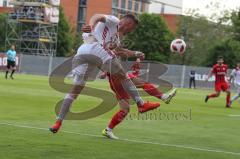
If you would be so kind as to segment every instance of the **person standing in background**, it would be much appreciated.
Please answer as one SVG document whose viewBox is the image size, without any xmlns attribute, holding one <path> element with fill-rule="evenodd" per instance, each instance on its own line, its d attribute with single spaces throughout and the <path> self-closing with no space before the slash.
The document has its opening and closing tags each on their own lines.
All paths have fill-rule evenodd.
<svg viewBox="0 0 240 159">
<path fill-rule="evenodd" d="M 13 45 L 12 44 L 11 49 L 8 50 L 6 54 L 7 54 L 7 70 L 5 76 L 6 80 L 8 77 L 8 75 L 9 71 L 13 70 L 12 71 L 10 77 L 11 79 L 15 79 L 13 77 L 13 75 L 16 69 L 16 64 L 15 60 L 16 56 L 15 45 Z"/>
<path fill-rule="evenodd" d="M 195 75 L 196 74 L 195 70 L 191 70 L 189 74 L 190 78 L 189 85 L 190 90 L 192 87 L 192 83 L 194 87 L 195 90 L 196 88 Z"/>
</svg>

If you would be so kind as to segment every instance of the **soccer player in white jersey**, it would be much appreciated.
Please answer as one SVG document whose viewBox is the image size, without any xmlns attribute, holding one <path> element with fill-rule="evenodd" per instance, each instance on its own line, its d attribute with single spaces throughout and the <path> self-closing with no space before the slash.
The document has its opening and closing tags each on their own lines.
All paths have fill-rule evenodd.
<svg viewBox="0 0 240 159">
<path fill-rule="evenodd" d="M 138 107 L 138 112 L 143 113 L 157 108 L 161 105 L 158 103 L 144 102 L 142 98 L 140 97 L 135 85 L 132 82 L 127 76 L 126 73 L 120 63 L 113 51 L 109 50 L 107 45 L 115 43 L 115 46 L 118 47 L 118 51 L 123 51 L 130 56 L 134 56 L 137 57 L 145 55 L 142 53 L 121 48 L 119 45 L 120 41 L 119 38 L 131 32 L 136 28 L 138 24 L 138 20 L 134 15 L 128 14 L 126 15 L 120 20 L 114 16 L 109 15 L 95 14 L 90 20 L 89 24 L 83 28 L 83 32 L 90 33 L 86 38 L 84 44 L 80 46 L 77 53 L 73 59 L 73 71 L 74 76 L 73 83 L 73 87 L 65 97 L 62 104 L 57 120 L 53 126 L 49 130 L 55 134 L 60 128 L 64 119 L 70 108 L 73 102 L 78 96 L 81 92 L 84 87 L 86 82 L 89 78 L 94 79 L 95 76 L 97 76 L 96 69 L 100 69 L 103 71 L 108 72 L 116 77 L 120 80 L 123 87 L 129 94 L 136 103 Z"/>
<path fill-rule="evenodd" d="M 230 103 L 230 105 L 236 100 L 240 97 L 240 63 L 237 63 L 236 68 L 232 70 L 230 78 L 230 83 L 233 79 L 234 80 L 234 84 L 237 88 L 237 94 L 231 98 Z"/>
</svg>

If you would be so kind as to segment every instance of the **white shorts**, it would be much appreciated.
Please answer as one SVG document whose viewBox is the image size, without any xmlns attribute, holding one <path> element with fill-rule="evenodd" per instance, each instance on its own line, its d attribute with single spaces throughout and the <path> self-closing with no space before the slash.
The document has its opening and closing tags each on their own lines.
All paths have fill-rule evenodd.
<svg viewBox="0 0 240 159">
<path fill-rule="evenodd" d="M 74 76 L 74 84 L 77 85 L 85 85 L 86 81 L 91 80 L 95 80 L 100 70 L 114 74 L 120 72 L 118 71 L 124 72 L 124 71 L 119 60 L 113 55 L 112 55 L 100 45 L 97 43 L 93 43 L 95 44 L 83 44 L 78 50 L 78 52 L 73 59 L 72 66 L 72 72 Z"/>
<path fill-rule="evenodd" d="M 93 42 L 95 43 L 86 44 L 82 44 L 79 48 L 76 55 L 75 56 L 75 57 L 83 54 L 87 54 L 94 55 L 98 57 L 102 60 L 102 63 L 104 63 L 108 60 L 114 58 L 112 57 L 116 57 L 114 53 L 112 51 L 105 49 L 104 48 L 102 45 L 97 42 Z"/>
</svg>

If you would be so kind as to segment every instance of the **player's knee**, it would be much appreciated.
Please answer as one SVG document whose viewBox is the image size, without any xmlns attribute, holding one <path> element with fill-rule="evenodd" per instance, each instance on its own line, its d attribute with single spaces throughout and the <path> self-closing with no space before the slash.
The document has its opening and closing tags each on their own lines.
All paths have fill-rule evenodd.
<svg viewBox="0 0 240 159">
<path fill-rule="evenodd" d="M 83 77 L 75 76 L 74 75 L 73 83 L 74 85 L 79 86 L 85 86 L 86 82 L 86 81 Z"/>
<path fill-rule="evenodd" d="M 70 99 L 74 100 L 77 99 L 78 95 L 72 94 L 73 93 L 68 93 L 65 97 L 65 99 Z"/>
<path fill-rule="evenodd" d="M 125 116 L 129 113 L 130 109 L 131 108 L 124 108 L 120 110 L 122 111 L 122 112 Z"/>
</svg>

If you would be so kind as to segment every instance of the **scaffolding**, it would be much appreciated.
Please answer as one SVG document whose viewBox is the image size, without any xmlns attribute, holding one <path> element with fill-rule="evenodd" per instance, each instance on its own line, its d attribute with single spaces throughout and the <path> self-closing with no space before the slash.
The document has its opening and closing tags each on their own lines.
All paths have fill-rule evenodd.
<svg viewBox="0 0 240 159">
<path fill-rule="evenodd" d="M 13 0 L 9 3 L 14 6 L 12 11 L 9 15 L 7 21 L 6 36 L 6 40 L 5 44 L 7 48 L 8 47 L 13 44 L 17 46 L 16 47 L 18 52 L 24 54 L 36 55 L 47 56 L 55 56 L 57 47 L 57 36 L 59 16 L 59 8 L 60 0 Z"/>
</svg>

